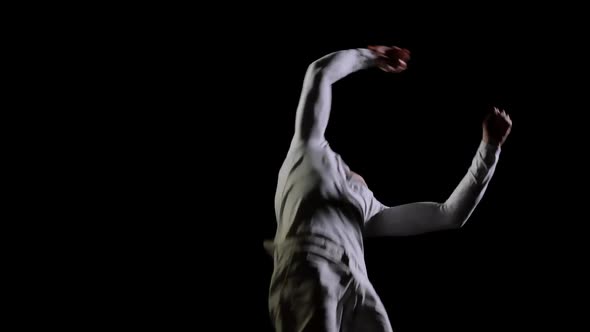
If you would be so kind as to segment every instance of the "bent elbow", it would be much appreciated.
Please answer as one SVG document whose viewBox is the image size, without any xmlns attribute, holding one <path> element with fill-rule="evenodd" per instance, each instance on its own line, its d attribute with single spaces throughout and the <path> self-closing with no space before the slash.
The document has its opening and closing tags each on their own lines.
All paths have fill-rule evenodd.
<svg viewBox="0 0 590 332">
<path fill-rule="evenodd" d="M 446 221 L 444 227 L 445 228 L 449 230 L 457 230 L 461 228 L 466 224 L 466 220 L 460 219 L 450 219 Z"/>
<path fill-rule="evenodd" d="M 306 74 L 306 78 L 311 82 L 315 82 L 316 84 L 321 81 L 322 81 L 325 76 L 325 70 L 324 66 L 320 63 L 318 63 L 319 60 L 314 62 L 308 66 Z"/>
<path fill-rule="evenodd" d="M 459 229 L 464 227 L 467 222 L 467 220 L 460 220 L 460 221 L 456 223 L 456 229 Z"/>
<path fill-rule="evenodd" d="M 448 229 L 452 230 L 456 230 L 461 228 L 465 225 L 465 221 L 463 220 L 457 220 L 453 219 L 453 220 L 448 221 L 446 225 Z"/>
<path fill-rule="evenodd" d="M 308 74 L 319 74 L 325 66 L 325 60 L 321 59 L 319 59 L 314 61 L 310 64 L 309 65 L 307 69 Z"/>
<path fill-rule="evenodd" d="M 442 218 L 443 227 L 447 229 L 460 229 L 466 224 L 468 217 L 463 216 L 450 209 L 448 205 L 442 202 L 439 206 L 439 210 L 442 214 Z"/>
<path fill-rule="evenodd" d="M 462 228 L 466 225 L 469 218 L 468 214 L 467 216 L 458 216 L 454 218 L 453 217 L 452 224 L 454 229 L 458 229 Z"/>
</svg>

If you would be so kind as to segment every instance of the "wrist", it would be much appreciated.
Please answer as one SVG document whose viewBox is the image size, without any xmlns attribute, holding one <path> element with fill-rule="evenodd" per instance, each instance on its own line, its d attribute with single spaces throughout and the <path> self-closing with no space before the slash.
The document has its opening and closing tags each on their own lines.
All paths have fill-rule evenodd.
<svg viewBox="0 0 590 332">
<path fill-rule="evenodd" d="M 377 65 L 376 59 L 377 60 L 378 59 L 378 55 L 373 51 L 367 48 L 359 48 L 355 50 L 357 50 L 359 54 L 361 61 L 365 67 L 373 67 Z"/>
<path fill-rule="evenodd" d="M 484 137 L 480 142 L 479 150 L 487 152 L 485 153 L 488 154 L 494 154 L 494 155 L 500 152 L 501 150 L 501 144 L 497 142 L 493 141 L 490 141 L 488 138 Z"/>
<path fill-rule="evenodd" d="M 501 152 L 501 149 L 498 145 L 494 145 L 487 143 L 482 140 L 480 144 L 476 154 L 476 158 L 479 158 L 484 164 L 488 166 L 488 168 L 493 166 L 498 160 L 499 156 Z"/>
<path fill-rule="evenodd" d="M 483 135 L 482 139 L 482 143 L 483 142 L 488 145 L 497 147 L 501 147 L 502 143 L 502 141 L 491 137 L 487 135 Z"/>
</svg>

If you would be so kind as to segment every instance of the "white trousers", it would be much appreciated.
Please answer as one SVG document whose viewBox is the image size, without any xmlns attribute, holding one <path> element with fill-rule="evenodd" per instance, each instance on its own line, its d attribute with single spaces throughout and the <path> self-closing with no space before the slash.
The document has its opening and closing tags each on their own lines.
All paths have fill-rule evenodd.
<svg viewBox="0 0 590 332">
<path fill-rule="evenodd" d="M 391 332 L 392 330 L 386 310 L 370 282 L 363 272 L 364 268 L 357 266 L 354 259 L 350 258 L 342 247 L 326 239 L 314 237 L 307 237 L 300 239 L 290 239 L 273 249 L 274 269 L 269 292 L 269 307 L 271 319 L 277 332 L 301 332 L 305 331 L 324 332 L 384 331 Z"/>
</svg>

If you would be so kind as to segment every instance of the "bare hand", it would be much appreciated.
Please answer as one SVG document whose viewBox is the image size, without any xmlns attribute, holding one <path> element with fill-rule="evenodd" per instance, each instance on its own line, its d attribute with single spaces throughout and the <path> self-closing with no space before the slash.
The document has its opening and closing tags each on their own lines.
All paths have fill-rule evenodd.
<svg viewBox="0 0 590 332">
<path fill-rule="evenodd" d="M 407 68 L 407 63 L 410 59 L 410 51 L 406 49 L 393 46 L 380 46 L 370 46 L 367 48 L 375 53 L 378 57 L 376 61 L 377 63 L 377 67 L 386 72 L 395 73 L 399 73 L 403 71 Z"/>
<path fill-rule="evenodd" d="M 509 115 L 503 110 L 500 110 L 494 106 L 494 110 L 487 115 L 483 122 L 483 140 L 487 143 L 495 145 L 500 146 L 504 143 L 511 131 L 512 123 Z"/>
</svg>

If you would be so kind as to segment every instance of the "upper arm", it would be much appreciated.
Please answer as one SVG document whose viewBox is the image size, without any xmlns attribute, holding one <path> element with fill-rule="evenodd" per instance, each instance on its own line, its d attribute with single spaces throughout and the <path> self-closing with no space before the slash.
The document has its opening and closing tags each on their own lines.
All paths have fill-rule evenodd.
<svg viewBox="0 0 590 332">
<path fill-rule="evenodd" d="M 295 137 L 298 141 L 305 142 L 324 139 L 325 131 L 328 123 L 331 104 L 331 87 L 323 73 L 320 65 L 316 61 L 308 67 L 305 77 L 297 110 L 296 118 Z"/>
<path fill-rule="evenodd" d="M 391 207 L 383 207 L 379 212 L 375 214 L 366 222 L 364 232 L 365 236 L 369 237 L 374 236 L 406 236 L 457 228 L 457 225 L 448 213 L 445 212 L 445 204 L 433 202 L 417 202 Z"/>
</svg>

